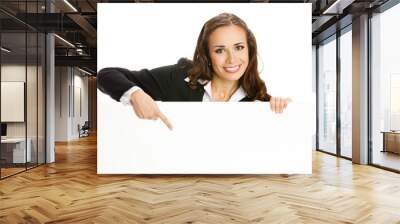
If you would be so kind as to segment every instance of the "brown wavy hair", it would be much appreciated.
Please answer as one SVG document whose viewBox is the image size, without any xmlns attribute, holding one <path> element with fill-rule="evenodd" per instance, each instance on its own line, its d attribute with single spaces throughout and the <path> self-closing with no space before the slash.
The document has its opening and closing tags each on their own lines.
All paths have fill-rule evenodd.
<svg viewBox="0 0 400 224">
<path fill-rule="evenodd" d="M 193 89 L 197 88 L 200 84 L 198 82 L 199 79 L 208 80 L 208 81 L 212 80 L 213 74 L 209 52 L 208 42 L 211 33 L 220 27 L 234 25 L 241 27 L 246 32 L 249 58 L 249 63 L 243 75 L 239 80 L 239 84 L 244 90 L 250 100 L 269 100 L 269 96 L 264 81 L 260 78 L 258 70 L 257 51 L 257 46 L 255 37 L 244 21 L 235 15 L 228 13 L 222 13 L 212 18 L 205 23 L 199 35 L 192 63 L 192 67 L 188 72 L 189 82 L 189 86 Z"/>
</svg>

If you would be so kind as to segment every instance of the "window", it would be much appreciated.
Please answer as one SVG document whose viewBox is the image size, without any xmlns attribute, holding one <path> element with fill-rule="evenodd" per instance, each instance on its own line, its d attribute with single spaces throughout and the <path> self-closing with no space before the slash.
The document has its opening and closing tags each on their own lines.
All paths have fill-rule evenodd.
<svg viewBox="0 0 400 224">
<path fill-rule="evenodd" d="M 343 31 L 340 37 L 340 123 L 340 141 L 341 145 L 340 150 L 342 156 L 350 158 L 352 157 L 352 35 L 351 26 L 350 26 Z"/>
<path fill-rule="evenodd" d="M 319 120 L 318 125 L 318 149 L 332 153 L 336 153 L 336 39 L 335 41 L 336 36 L 333 36 L 324 43 L 319 45 L 318 52 L 318 116 Z"/>
<path fill-rule="evenodd" d="M 371 50 L 372 54 L 371 91 L 371 102 L 372 107 L 371 116 L 372 126 L 371 124 L 372 152 L 371 156 L 373 164 L 397 170 L 400 170 L 400 133 L 392 132 L 400 129 L 400 64 L 398 59 L 400 58 L 400 34 L 398 31 L 398 24 L 400 20 L 400 6 L 399 4 L 379 14 L 375 14 L 371 19 L 371 33 L 372 37 Z"/>
</svg>

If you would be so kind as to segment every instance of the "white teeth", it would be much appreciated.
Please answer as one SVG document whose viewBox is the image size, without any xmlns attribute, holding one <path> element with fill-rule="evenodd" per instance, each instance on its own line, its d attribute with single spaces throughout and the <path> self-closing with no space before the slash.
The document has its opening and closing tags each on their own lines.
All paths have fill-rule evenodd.
<svg viewBox="0 0 400 224">
<path fill-rule="evenodd" d="M 239 70 L 240 66 L 235 66 L 233 67 L 224 67 L 224 69 L 228 72 L 237 72 Z"/>
</svg>

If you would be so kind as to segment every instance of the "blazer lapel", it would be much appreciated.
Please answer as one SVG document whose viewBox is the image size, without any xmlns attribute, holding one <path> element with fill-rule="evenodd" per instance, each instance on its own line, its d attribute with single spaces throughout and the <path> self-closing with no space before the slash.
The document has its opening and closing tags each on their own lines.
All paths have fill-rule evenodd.
<svg viewBox="0 0 400 224">
<path fill-rule="evenodd" d="M 184 80 L 187 86 L 187 88 L 190 92 L 188 101 L 203 101 L 204 91 L 205 93 L 204 86 L 202 85 L 197 85 L 199 86 L 195 89 L 193 89 L 188 86 L 189 78 L 187 77 L 186 76 Z M 201 84 L 203 83 L 198 82 Z"/>
<path fill-rule="evenodd" d="M 193 90 L 191 95 L 189 101 L 203 101 L 204 91 L 204 90 L 203 86 L 198 86 L 196 90 Z"/>
</svg>

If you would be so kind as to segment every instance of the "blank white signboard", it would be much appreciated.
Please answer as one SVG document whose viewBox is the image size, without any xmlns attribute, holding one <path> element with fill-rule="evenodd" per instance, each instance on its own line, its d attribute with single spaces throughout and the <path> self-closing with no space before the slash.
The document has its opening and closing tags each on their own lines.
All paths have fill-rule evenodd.
<svg viewBox="0 0 400 224">
<path fill-rule="evenodd" d="M 1 122 L 24 122 L 24 82 L 1 82 Z"/>
<path fill-rule="evenodd" d="M 293 101 L 283 115 L 270 112 L 269 103 L 263 102 L 218 103 L 214 102 L 158 102 L 159 106 L 174 125 L 174 131 L 169 131 L 161 121 L 139 120 L 130 106 L 124 106 L 98 90 L 98 174 L 236 174 L 311 173 L 312 134 L 315 128 L 314 101 L 316 96 L 312 94 L 311 45 L 311 4 L 216 4 L 119 4 L 99 3 L 98 8 L 98 69 L 109 67 L 121 67 L 133 70 L 150 69 L 174 64 L 182 57 L 192 59 L 200 31 L 206 21 L 223 12 L 233 13 L 245 21 L 257 40 L 258 69 L 270 95 L 276 97 L 291 97 Z"/>
<path fill-rule="evenodd" d="M 98 91 L 98 137 L 97 141 L 98 157 L 98 163 L 97 170 L 99 174 L 275 174 L 279 173 L 298 174 L 311 174 L 312 127 L 311 104 L 306 102 L 293 102 L 283 114 L 276 114 L 270 111 L 268 102 L 236 102 L 232 103 L 198 102 L 157 102 L 160 108 L 173 124 L 174 128 L 171 132 L 161 121 L 143 120 L 137 118 L 130 106 L 124 106 Z"/>
</svg>

